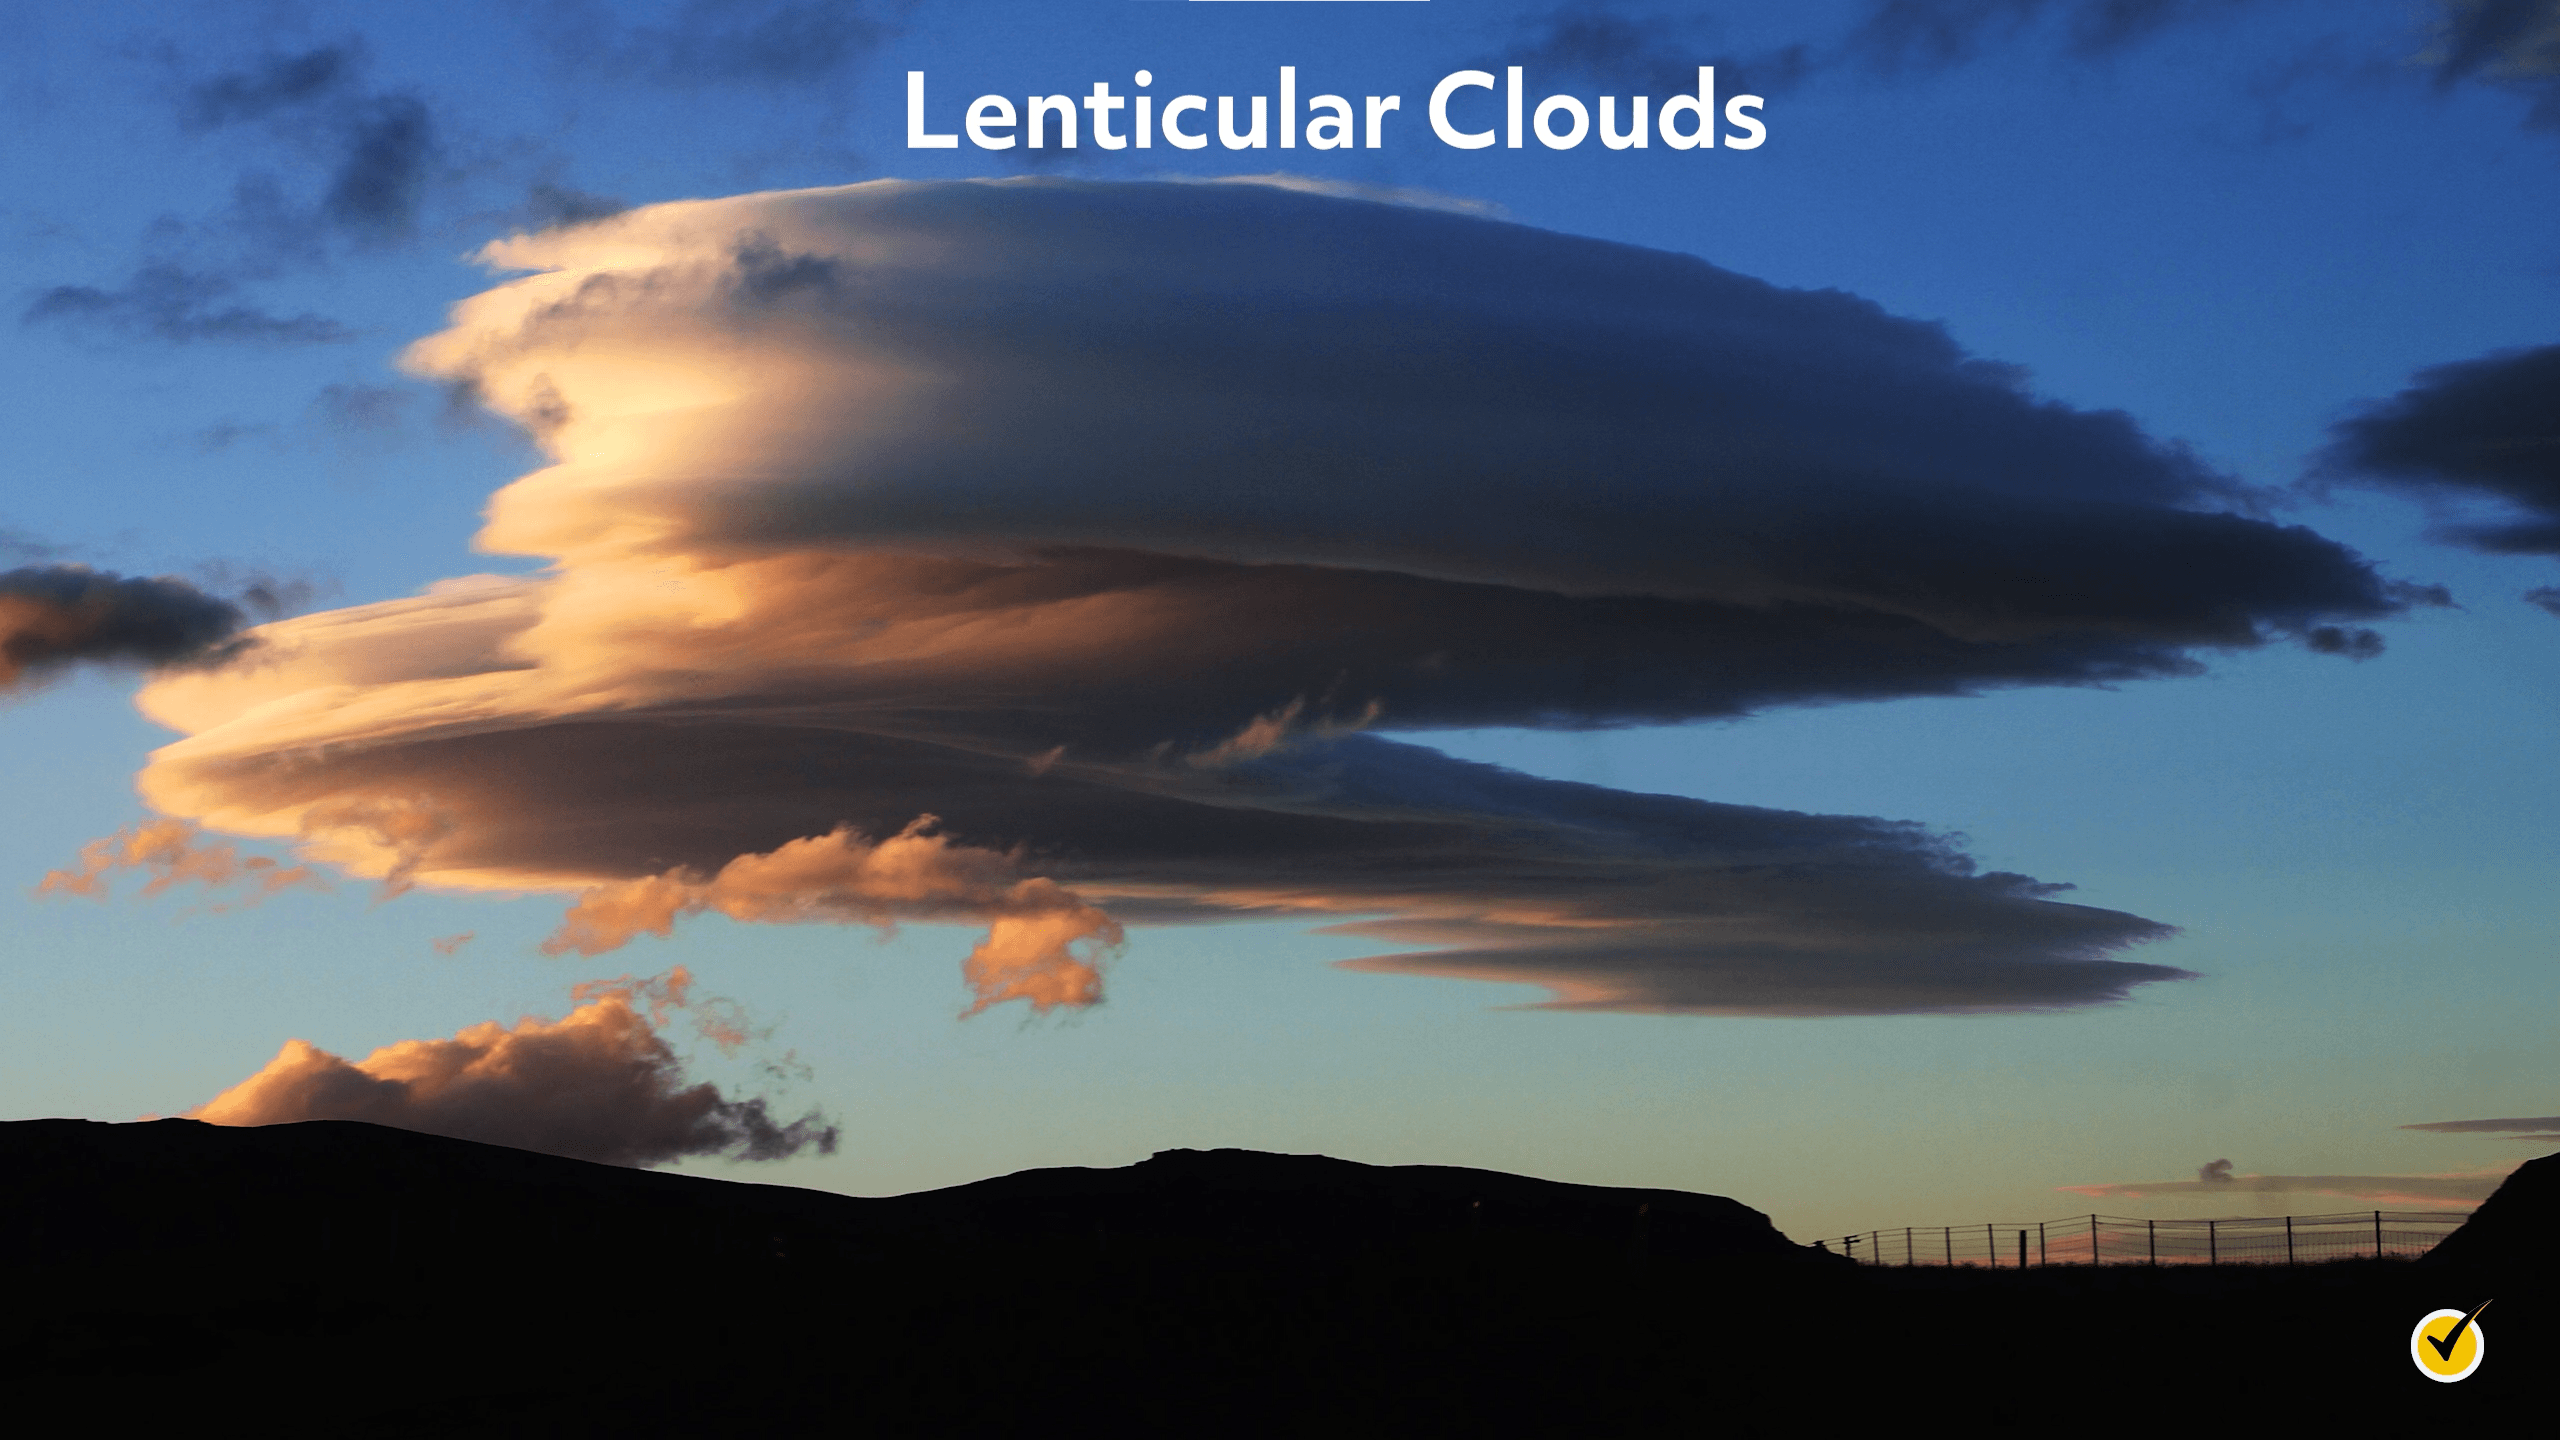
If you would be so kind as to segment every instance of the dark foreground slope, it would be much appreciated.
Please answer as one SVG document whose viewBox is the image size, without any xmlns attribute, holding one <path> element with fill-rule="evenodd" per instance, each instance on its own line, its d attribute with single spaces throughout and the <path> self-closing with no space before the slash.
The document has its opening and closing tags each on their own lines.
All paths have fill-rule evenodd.
<svg viewBox="0 0 2560 1440">
<path fill-rule="evenodd" d="M 2463 1387 L 2428 1386 L 2406 1362 L 2408 1325 L 2482 1277 L 2371 1263 L 2277 1271 L 1875 1272 L 1787 1243 L 1756 1210 L 1710 1196 L 1561 1185 L 1488 1172 L 1234 1152 L 1170 1152 L 1128 1169 L 1033 1171 L 943 1191 L 878 1200 L 625 1170 L 347 1123 L 224 1130 L 176 1120 L 125 1126 L 44 1120 L 0 1125 L 0 1229 L 11 1303 L 0 1315 L 0 1375 L 22 1395 L 71 1402 L 101 1429 L 243 1420 L 347 1434 L 584 1435 L 1010 1434 L 1105 1425 L 1132 1434 L 1545 1434 L 1780 1433 L 1957 1417 L 1977 1431 L 2271 1417 L 2455 1420 L 2533 1375 L 2534 1301 L 2491 1311 L 2497 1359 Z"/>
</svg>

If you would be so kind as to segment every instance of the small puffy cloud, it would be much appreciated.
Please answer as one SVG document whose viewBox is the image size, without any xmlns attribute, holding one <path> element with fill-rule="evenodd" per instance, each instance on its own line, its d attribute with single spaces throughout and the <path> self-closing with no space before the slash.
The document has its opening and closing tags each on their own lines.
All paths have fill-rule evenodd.
<svg viewBox="0 0 2560 1440">
<path fill-rule="evenodd" d="M 1035 1012 L 1094 1004 L 1102 997 L 1097 954 L 1122 943 L 1122 928 L 1104 913 L 1048 879 L 1020 877 L 1013 857 L 955 844 L 934 831 L 935 817 L 924 816 L 877 844 L 846 829 L 792 841 L 769 853 L 740 855 L 707 879 L 677 871 L 590 889 L 542 947 L 545 953 L 594 955 L 618 948 L 641 932 L 667 936 L 677 916 L 715 910 L 736 921 L 767 923 L 863 923 L 886 928 L 898 919 L 992 918 L 990 933 L 964 963 L 964 975 L 977 997 L 968 1014 L 1013 999 L 1027 1000 Z"/>
<path fill-rule="evenodd" d="M 262 627 L 257 664 L 161 678 L 142 704 L 183 734 L 140 779 L 154 806 L 390 882 L 579 896 L 558 944 L 592 953 L 700 911 L 754 922 L 969 917 L 991 927 L 966 969 L 978 1003 L 1087 1004 L 1118 924 L 1295 917 L 1378 942 L 1363 967 L 1544 987 L 1555 1007 L 1762 1015 L 2022 1010 L 2105 1002 L 2186 972 L 2123 957 L 2169 926 L 2063 898 L 2069 887 L 1978 868 L 1953 839 L 1912 823 L 1614 792 L 1458 761 L 1414 741 L 1437 728 L 1657 724 L 1816 704 L 2195 674 L 2209 655 L 2280 642 L 2361 658 L 2415 596 L 2330 539 L 2256 517 L 2257 495 L 2121 414 L 2055 404 L 1945 334 L 1844 293 L 1785 290 L 1685 257 L 1297 187 L 1039 182 L 874 184 L 645 207 L 491 246 L 492 263 L 535 271 L 465 303 L 408 363 L 524 425 L 550 460 L 494 497 L 482 545 L 551 560 L 542 577 L 483 578 Z M 896 892 L 873 869 L 891 852 L 967 872 L 957 890 Z"/>
<path fill-rule="evenodd" d="M 152 874 L 141 893 L 148 898 L 183 883 L 202 884 L 209 892 L 243 888 L 250 904 L 289 887 L 326 888 L 326 882 L 308 865 L 286 865 L 268 856 L 241 854 L 236 844 L 203 840 L 196 827 L 182 820 L 164 819 L 136 823 L 84 845 L 75 867 L 48 871 L 35 889 L 37 894 L 106 898 L 112 873 L 138 869 Z"/>
<path fill-rule="evenodd" d="M 2233 1177 L 2233 1163 L 2227 1159 L 2216 1159 L 2199 1168 L 2197 1175 L 2197 1181 L 2207 1183 L 2223 1183 L 2231 1181 Z"/>
<path fill-rule="evenodd" d="M 0 694 L 79 661 L 169 666 L 220 658 L 237 650 L 236 634 L 248 620 L 240 606 L 173 577 L 125 577 L 76 565 L 43 565 L 0 571 Z"/>
<path fill-rule="evenodd" d="M 772 1161 L 811 1151 L 833 1154 L 839 1131 L 816 1112 L 778 1123 L 766 1098 L 726 1098 L 713 1083 L 688 1083 L 678 1056 L 659 1031 L 668 1010 L 685 1005 L 689 976 L 680 968 L 663 977 L 582 985 L 577 1006 L 557 1022 L 528 1016 L 510 1028 L 493 1021 L 467 1027 L 450 1039 L 400 1041 L 353 1063 L 301 1040 L 289 1041 L 265 1068 L 187 1114 L 215 1124 L 256 1125 L 323 1119 L 356 1120 L 611 1164 L 649 1166 L 698 1155 Z"/>
</svg>

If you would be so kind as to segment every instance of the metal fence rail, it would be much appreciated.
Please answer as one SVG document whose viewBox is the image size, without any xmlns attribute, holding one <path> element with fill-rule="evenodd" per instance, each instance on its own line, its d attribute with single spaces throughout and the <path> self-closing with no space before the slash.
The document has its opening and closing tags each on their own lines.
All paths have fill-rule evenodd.
<svg viewBox="0 0 2560 1440">
<path fill-rule="evenodd" d="M 1878 1230 L 1815 1241 L 1821 1247 L 1868 1264 L 2018 1267 L 2035 1265 L 2293 1263 L 2360 1257 L 2412 1257 L 2426 1253 L 2467 1219 L 2467 1212 L 2370 1211 L 2304 1216 L 2155 1220 L 2089 1215 L 2054 1220 Z"/>
</svg>

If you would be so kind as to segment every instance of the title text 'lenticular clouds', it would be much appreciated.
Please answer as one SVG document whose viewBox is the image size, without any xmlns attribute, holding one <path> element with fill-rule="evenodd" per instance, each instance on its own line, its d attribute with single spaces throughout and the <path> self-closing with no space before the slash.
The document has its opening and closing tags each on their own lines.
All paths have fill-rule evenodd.
<svg viewBox="0 0 2560 1440">
<path fill-rule="evenodd" d="M 215 1124 L 256 1125 L 326 1119 L 355 1120 L 606 1163 L 647 1166 L 692 1156 L 719 1155 L 748 1160 L 783 1159 L 809 1149 L 832 1154 L 839 1132 L 814 1112 L 786 1124 L 773 1119 L 765 1098 L 730 1099 L 709 1083 L 686 1084 L 682 1064 L 659 1030 L 669 1009 L 686 1006 L 691 978 L 680 966 L 665 976 L 581 985 L 576 1008 L 558 1022 L 527 1016 L 511 1029 L 492 1021 L 467 1027 L 450 1039 L 399 1041 L 353 1063 L 301 1040 L 291 1040 L 265 1068 L 188 1114 Z M 715 1008 L 711 1028 L 715 1040 L 736 1030 L 734 1020 Z"/>
<path fill-rule="evenodd" d="M 2242 487 L 2119 415 L 2055 405 L 1929 326 L 1840 293 L 1787 291 L 1676 256 L 1464 216 L 1251 184 L 887 183 L 650 207 L 491 247 L 492 261 L 538 271 L 469 301 L 409 361 L 526 425 L 554 460 L 494 498 L 482 544 L 557 562 L 543 578 L 450 581 L 420 596 L 268 625 L 254 661 L 152 685 L 144 707 L 189 737 L 159 752 L 141 784 L 159 808 L 237 833 L 294 837 L 313 858 L 430 884 L 584 894 L 563 944 L 622 938 L 707 908 L 749 919 L 975 918 L 991 926 L 976 993 L 1080 1004 L 1099 992 L 1042 957 L 1109 943 L 1108 923 L 1307 916 L 1396 947 L 1363 966 L 1542 985 L 1567 1007 L 1798 1014 L 2017 1009 L 2092 1003 L 2184 972 L 2116 957 L 2165 926 L 2053 898 L 2062 887 L 1977 869 L 1951 841 L 1914 825 L 1613 792 L 1468 764 L 1380 732 L 1468 726 L 1595 726 L 1741 716 L 1771 707 L 2191 674 L 2204 654 L 2284 640 L 2359 657 L 2414 595 L 2320 535 L 2254 518 Z M 928 843 L 1004 867 L 942 896 L 887 895 L 858 875 L 874 847 Z M 405 840 L 346 817 L 406 815 Z"/>
</svg>

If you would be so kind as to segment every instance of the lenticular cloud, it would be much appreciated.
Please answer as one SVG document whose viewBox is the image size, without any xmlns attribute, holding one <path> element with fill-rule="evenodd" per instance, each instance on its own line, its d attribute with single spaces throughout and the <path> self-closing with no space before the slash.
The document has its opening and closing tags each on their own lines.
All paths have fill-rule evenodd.
<svg viewBox="0 0 2560 1440">
<path fill-rule="evenodd" d="M 542 577 L 456 579 L 420 595 L 263 626 L 250 660 L 152 684 L 144 708 L 188 737 L 156 754 L 141 785 L 160 810 L 235 833 L 294 838 L 308 857 L 393 881 L 578 895 L 558 944 L 590 952 L 705 910 L 761 922 L 974 918 L 991 928 L 969 968 L 978 1003 L 1090 1004 L 1119 924 L 1301 916 L 1381 943 L 1365 967 L 1544 986 L 1558 1007 L 1767 1014 L 2006 1010 L 2091 1004 L 2185 972 L 2119 957 L 2166 926 L 2054 898 L 2064 887 L 1978 869 L 1951 841 L 1910 823 L 1760 809 L 1555 782 L 1452 759 L 1407 737 L 1456 726 L 1593 726 L 1736 717 L 1775 707 L 2191 674 L 2205 654 L 2285 640 L 2361 657 L 2412 596 L 2331 540 L 2252 517 L 2244 489 L 2119 414 L 2059 406 L 1926 325 L 1841 293 L 1782 290 L 1692 259 L 1459 215 L 1255 185 L 880 183 L 658 206 L 491 246 L 486 259 L 528 273 L 467 302 L 407 360 L 525 426 L 551 460 L 494 497 L 481 544 L 554 562 Z"/>
</svg>

